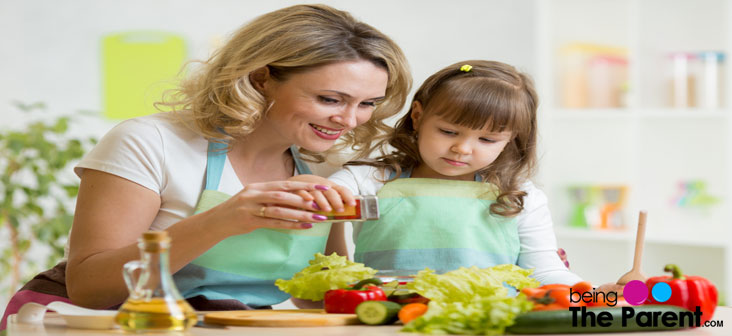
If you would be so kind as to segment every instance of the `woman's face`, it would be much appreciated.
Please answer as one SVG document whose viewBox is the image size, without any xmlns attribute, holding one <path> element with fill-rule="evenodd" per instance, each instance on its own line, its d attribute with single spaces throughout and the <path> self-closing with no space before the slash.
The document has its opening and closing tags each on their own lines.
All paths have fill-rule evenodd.
<svg viewBox="0 0 732 336">
<path fill-rule="evenodd" d="M 283 81 L 278 81 L 266 75 L 261 85 L 264 95 L 272 105 L 260 127 L 269 129 L 281 139 L 311 151 L 322 152 L 332 147 L 340 136 L 369 120 L 377 103 L 384 99 L 388 80 L 388 75 L 386 70 L 368 61 L 361 60 L 335 63 L 319 67 L 304 73 L 296 74 Z"/>
</svg>

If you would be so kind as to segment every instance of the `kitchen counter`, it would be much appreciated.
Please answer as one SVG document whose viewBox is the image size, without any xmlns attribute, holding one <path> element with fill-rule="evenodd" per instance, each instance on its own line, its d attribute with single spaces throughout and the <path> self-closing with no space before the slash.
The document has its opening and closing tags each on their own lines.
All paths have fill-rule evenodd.
<svg viewBox="0 0 732 336">
<path fill-rule="evenodd" d="M 194 327 L 184 335 L 200 336 L 223 335 L 250 335 L 273 336 L 277 335 L 320 336 L 340 335 L 357 336 L 406 335 L 419 335 L 412 333 L 400 333 L 401 325 L 383 326 L 375 326 L 358 325 L 354 326 L 343 326 L 321 327 L 292 328 L 241 327 L 229 326 L 222 328 L 216 328 Z M 24 324 L 15 322 L 15 315 L 11 315 L 8 320 L 8 336 L 27 336 L 76 335 L 95 336 L 127 334 L 119 329 L 105 330 L 88 330 L 68 328 L 62 318 L 57 313 L 47 312 L 42 325 Z M 630 333 L 616 333 L 613 335 L 654 336 L 664 336 L 668 335 L 681 336 L 695 336 L 732 335 L 732 307 L 718 307 L 712 320 L 722 322 L 724 327 L 706 327 L 669 331 L 638 332 Z M 161 335 L 159 332 L 151 335 Z"/>
</svg>

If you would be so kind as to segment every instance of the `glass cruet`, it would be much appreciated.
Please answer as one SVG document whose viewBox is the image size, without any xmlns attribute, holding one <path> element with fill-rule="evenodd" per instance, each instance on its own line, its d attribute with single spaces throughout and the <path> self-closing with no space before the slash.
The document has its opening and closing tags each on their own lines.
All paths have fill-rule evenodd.
<svg viewBox="0 0 732 336">
<path fill-rule="evenodd" d="M 185 331 L 197 322 L 197 317 L 195 311 L 182 297 L 176 287 L 169 269 L 169 255 L 170 239 L 166 231 L 151 231 L 144 233 L 137 243 L 141 253 L 141 260 L 130 261 L 124 265 L 123 272 L 124 279 L 130 293 L 128 298 L 119 309 L 115 319 L 123 330 L 137 332 L 162 331 Z M 135 277 L 134 273 L 139 270 L 139 276 Z"/>
</svg>

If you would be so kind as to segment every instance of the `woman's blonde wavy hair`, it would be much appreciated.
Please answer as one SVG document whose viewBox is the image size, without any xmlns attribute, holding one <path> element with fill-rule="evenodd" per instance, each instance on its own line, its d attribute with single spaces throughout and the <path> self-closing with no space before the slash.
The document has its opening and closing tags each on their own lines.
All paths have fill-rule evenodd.
<svg viewBox="0 0 732 336">
<path fill-rule="evenodd" d="M 374 28 L 353 18 L 349 13 L 324 5 L 295 5 L 262 15 L 241 27 L 226 44 L 211 56 L 194 75 L 185 80 L 178 89 L 167 94 L 157 106 L 174 111 L 193 119 L 196 131 L 210 140 L 221 141 L 244 137 L 254 130 L 268 108 L 266 98 L 252 86 L 249 76 L 251 72 L 266 66 L 276 80 L 285 80 L 291 75 L 308 71 L 317 67 L 343 61 L 366 60 L 384 68 L 388 73 L 388 82 L 384 101 L 377 106 L 370 120 L 344 135 L 336 146 L 322 153 L 316 153 L 300 149 L 312 161 L 321 162 L 330 154 L 348 147 L 354 150 L 356 159 L 364 157 L 373 150 L 372 140 L 390 130 L 383 120 L 401 111 L 411 86 L 411 77 L 406 59 L 401 49 L 388 37 Z"/>
<path fill-rule="evenodd" d="M 424 112 L 420 120 L 434 115 L 442 117 L 445 121 L 474 129 L 483 129 L 488 125 L 492 132 L 512 131 L 512 138 L 498 157 L 492 164 L 478 171 L 485 182 L 494 184 L 498 189 L 497 201 L 490 206 L 491 213 L 508 217 L 515 216 L 523 210 L 523 199 L 527 194 L 521 190 L 521 184 L 533 175 L 536 163 L 537 121 L 538 97 L 530 77 L 511 66 L 500 62 L 479 60 L 469 60 L 451 65 L 430 76 L 417 91 L 413 100 L 421 103 Z M 390 168 L 396 171 L 395 179 L 404 170 L 414 168 L 423 162 L 419 153 L 416 138 L 417 132 L 412 120 L 412 108 L 399 120 L 392 132 L 375 146 L 381 150 L 382 155 L 374 161 L 353 161 L 346 164 L 365 164 L 382 168 Z M 460 69 L 465 63 L 473 67 L 467 72 Z M 388 145 L 396 149 L 387 154 Z"/>
</svg>

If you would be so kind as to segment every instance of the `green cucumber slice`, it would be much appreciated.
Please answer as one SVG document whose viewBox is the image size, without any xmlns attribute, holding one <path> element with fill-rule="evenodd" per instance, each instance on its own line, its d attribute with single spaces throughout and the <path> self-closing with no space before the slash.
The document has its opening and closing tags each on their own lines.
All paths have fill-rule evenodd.
<svg viewBox="0 0 732 336">
<path fill-rule="evenodd" d="M 355 311 L 360 321 L 365 324 L 374 325 L 378 325 L 391 324 L 398 320 L 398 313 L 402 306 L 392 301 L 364 301 L 358 305 Z"/>
</svg>

